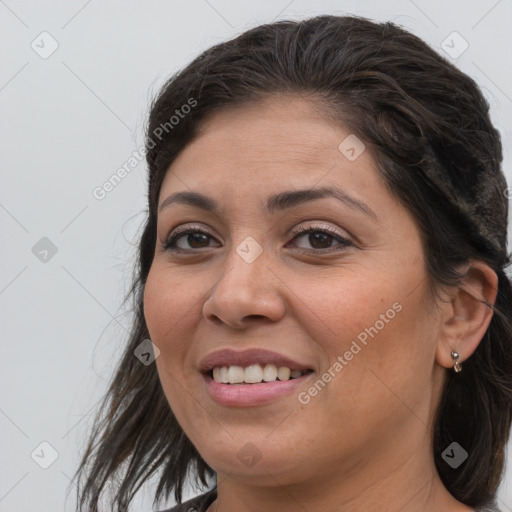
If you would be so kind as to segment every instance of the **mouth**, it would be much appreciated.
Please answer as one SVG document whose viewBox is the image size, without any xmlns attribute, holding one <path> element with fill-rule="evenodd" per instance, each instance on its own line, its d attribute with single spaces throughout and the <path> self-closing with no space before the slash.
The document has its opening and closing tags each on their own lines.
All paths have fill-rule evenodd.
<svg viewBox="0 0 512 512">
<path fill-rule="evenodd" d="M 315 371 L 312 365 L 301 363 L 283 354 L 267 350 L 254 348 L 241 351 L 224 349 L 211 353 L 200 361 L 198 367 L 203 376 L 206 392 L 213 401 L 222 406 L 229 407 L 247 407 L 270 404 L 278 400 L 293 396 L 293 392 L 306 385 L 306 381 L 312 379 Z"/>
<path fill-rule="evenodd" d="M 233 386 L 237 386 L 247 384 L 260 384 L 271 383 L 277 381 L 283 382 L 297 379 L 305 375 L 312 373 L 313 369 L 295 369 L 285 366 L 280 366 L 271 363 L 267 364 L 252 364 L 245 366 L 236 365 L 226 366 L 216 366 L 206 373 L 216 382 Z"/>
<path fill-rule="evenodd" d="M 280 380 L 279 377 L 272 381 L 244 382 L 228 383 L 218 382 L 214 377 L 214 370 L 203 373 L 203 377 L 206 391 L 210 398 L 220 406 L 232 408 L 245 408 L 259 406 L 270 405 L 278 400 L 294 400 L 298 399 L 299 388 L 308 386 L 307 382 L 314 377 L 315 373 L 311 370 L 302 371 L 300 376 L 291 377 L 291 372 L 288 367 L 290 374 L 287 380 Z"/>
</svg>

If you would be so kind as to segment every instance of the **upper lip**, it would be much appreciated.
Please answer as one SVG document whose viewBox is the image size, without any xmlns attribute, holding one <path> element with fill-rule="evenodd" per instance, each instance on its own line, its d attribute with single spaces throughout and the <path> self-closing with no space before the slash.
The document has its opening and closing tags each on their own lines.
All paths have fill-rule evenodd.
<svg viewBox="0 0 512 512">
<path fill-rule="evenodd" d="M 229 349 L 223 349 L 212 353 L 204 357 L 200 362 L 199 368 L 201 372 L 206 373 L 218 366 L 240 366 L 245 367 L 254 364 L 273 364 L 279 367 L 282 366 L 290 368 L 292 370 L 308 370 L 312 367 L 300 363 L 288 357 L 278 353 L 261 349 L 249 349 L 242 351 L 236 351 Z"/>
</svg>

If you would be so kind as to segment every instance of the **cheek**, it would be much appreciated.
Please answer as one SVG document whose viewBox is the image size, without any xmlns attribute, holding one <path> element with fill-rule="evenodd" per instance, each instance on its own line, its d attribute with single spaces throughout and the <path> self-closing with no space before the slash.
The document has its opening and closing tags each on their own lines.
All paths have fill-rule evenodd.
<svg viewBox="0 0 512 512">
<path fill-rule="evenodd" d="M 404 273 L 383 278 L 384 273 L 368 271 L 365 275 L 346 275 L 341 279 L 329 279 L 320 286 L 305 286 L 301 298 L 308 307 L 303 309 L 304 319 L 312 339 L 317 340 L 319 346 L 326 356 L 324 371 L 329 368 L 337 375 L 344 375 L 343 379 L 337 379 L 338 385 L 348 386 L 358 396 L 370 381 L 381 379 L 400 388 L 408 386 L 407 382 L 414 374 L 418 375 L 428 370 L 429 357 L 433 358 L 436 338 L 435 324 L 429 314 L 425 298 L 428 294 L 424 286 L 416 287 L 414 293 L 410 292 L 412 282 L 417 283 L 418 272 L 410 272 L 410 280 Z M 336 361 L 341 364 L 333 368 Z"/>
<path fill-rule="evenodd" d="M 397 425 L 411 414 L 411 410 L 427 424 L 429 413 L 429 389 L 432 385 L 432 367 L 434 363 L 437 336 L 436 327 L 425 313 L 424 300 L 419 293 L 409 296 L 390 294 L 387 300 L 382 303 L 366 303 L 367 314 L 361 314 L 358 319 L 359 326 L 346 343 L 351 345 L 343 355 L 352 358 L 344 370 L 347 395 L 353 398 L 352 408 L 362 410 L 367 418 L 373 418 L 376 427 L 382 421 Z M 352 350 L 359 352 L 355 355 L 351 355 Z"/>
<path fill-rule="evenodd" d="M 169 300 L 165 293 L 165 287 L 161 280 L 157 279 L 155 273 L 151 270 L 150 270 L 146 283 L 144 291 L 144 314 L 149 333 L 152 340 L 156 342 L 159 337 L 158 334 L 165 325 L 166 321 L 165 310 L 169 308 L 170 304 L 168 304 Z"/>
<path fill-rule="evenodd" d="M 180 335 L 181 330 L 187 327 L 179 320 L 184 318 L 185 302 L 186 298 L 180 286 L 171 280 L 172 273 L 162 271 L 153 265 L 149 272 L 144 291 L 144 315 L 151 341 L 161 350 L 159 356 L 155 362 L 165 396 L 175 415 L 180 417 L 181 404 L 180 395 L 184 390 L 183 361 L 187 339 Z"/>
<path fill-rule="evenodd" d="M 156 361 L 161 380 L 166 381 L 168 377 L 165 373 L 178 377 L 177 373 L 182 356 L 183 349 L 180 345 L 180 340 L 184 338 L 180 334 L 180 329 L 183 329 L 183 324 L 186 319 L 186 298 L 175 283 L 170 281 L 169 274 L 158 271 L 152 267 L 147 278 L 144 293 L 144 315 L 151 341 L 160 349 L 160 354 Z"/>
<path fill-rule="evenodd" d="M 191 276 L 179 277 L 177 272 L 157 263 L 150 270 L 146 283 L 144 293 L 144 314 L 149 334 L 152 341 L 160 350 L 160 355 L 156 361 L 161 377 L 167 379 L 163 371 L 165 369 L 181 382 L 183 378 L 183 374 L 188 372 L 189 365 L 184 366 L 185 358 L 190 356 L 191 339 L 197 322 L 197 317 L 201 310 L 201 301 L 205 293 L 200 283 Z"/>
<path fill-rule="evenodd" d="M 313 280 L 305 281 L 301 287 L 301 299 L 307 307 L 310 319 L 309 326 L 315 330 L 316 334 L 315 339 L 322 340 L 329 340 L 330 349 L 344 350 L 346 344 L 350 345 L 350 341 L 358 339 L 363 343 L 367 339 L 372 339 L 370 335 L 390 330 L 389 326 L 398 321 L 403 307 L 403 297 L 400 291 L 400 284 L 397 280 L 383 279 L 382 274 L 370 272 L 363 274 L 340 272 L 338 276 L 334 275 L 315 285 Z"/>
<path fill-rule="evenodd" d="M 176 273 L 169 269 L 163 268 L 156 263 L 151 268 L 146 283 L 144 293 L 144 313 L 149 332 L 157 338 L 161 338 L 163 332 L 167 331 L 184 319 L 186 311 L 198 300 L 193 292 L 195 287 L 191 283 L 191 279 L 183 280 L 177 280 Z"/>
</svg>

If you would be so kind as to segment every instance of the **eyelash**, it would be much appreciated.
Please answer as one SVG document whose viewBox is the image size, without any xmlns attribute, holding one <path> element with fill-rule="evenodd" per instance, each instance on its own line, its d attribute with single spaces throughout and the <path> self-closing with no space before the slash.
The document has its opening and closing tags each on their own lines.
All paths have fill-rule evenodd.
<svg viewBox="0 0 512 512">
<path fill-rule="evenodd" d="M 321 233 L 329 235 L 340 244 L 340 248 L 312 249 L 299 248 L 303 250 L 318 253 L 323 253 L 340 251 L 354 244 L 346 238 L 342 237 L 333 229 L 326 226 L 318 227 L 309 225 L 309 227 L 301 224 L 294 231 L 292 241 L 302 235 L 313 233 Z M 193 226 L 182 228 L 178 228 L 174 234 L 162 245 L 164 249 L 172 252 L 179 253 L 195 252 L 194 249 L 182 249 L 176 247 L 176 242 L 182 237 L 191 234 L 203 234 L 209 237 L 214 238 L 208 232 Z"/>
</svg>

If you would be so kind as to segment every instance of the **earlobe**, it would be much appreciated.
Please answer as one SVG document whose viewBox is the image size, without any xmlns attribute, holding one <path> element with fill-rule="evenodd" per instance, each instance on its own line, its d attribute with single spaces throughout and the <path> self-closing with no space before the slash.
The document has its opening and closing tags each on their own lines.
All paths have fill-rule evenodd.
<svg viewBox="0 0 512 512">
<path fill-rule="evenodd" d="M 463 362 L 473 354 L 487 331 L 493 315 L 493 307 L 497 295 L 498 279 L 496 273 L 484 262 L 477 260 L 471 262 L 463 280 L 453 291 L 450 300 L 446 305 L 445 314 L 441 327 L 441 334 L 436 353 L 436 360 L 442 367 L 453 368 L 456 372 L 461 371 Z"/>
</svg>

